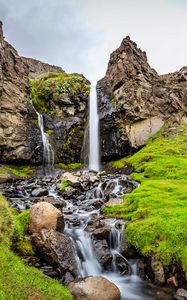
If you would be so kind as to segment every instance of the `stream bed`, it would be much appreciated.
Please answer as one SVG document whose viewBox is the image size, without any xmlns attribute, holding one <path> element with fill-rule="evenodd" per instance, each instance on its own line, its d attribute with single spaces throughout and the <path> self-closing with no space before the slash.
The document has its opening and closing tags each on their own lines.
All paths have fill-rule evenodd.
<svg viewBox="0 0 187 300">
<path fill-rule="evenodd" d="M 168 300 L 173 299 L 171 295 L 166 292 L 162 289 L 154 286 L 148 281 L 143 280 L 140 276 L 139 263 L 143 264 L 139 257 L 133 257 L 133 259 L 127 259 L 125 254 L 127 243 L 124 237 L 125 220 L 107 219 L 102 214 L 102 210 L 105 204 L 109 201 L 116 203 L 120 203 L 124 194 L 130 192 L 135 188 L 138 188 L 138 183 L 132 180 L 128 175 L 118 174 L 111 175 L 104 172 L 98 173 L 92 172 L 80 171 L 75 173 L 64 173 L 62 181 L 68 179 L 69 184 L 67 188 L 61 189 L 60 179 L 62 175 L 34 178 L 16 182 L 12 184 L 5 184 L 0 187 L 3 193 L 11 203 L 11 206 L 21 211 L 29 208 L 35 203 L 42 201 L 48 201 L 63 211 L 65 222 L 65 226 L 64 233 L 72 238 L 76 249 L 76 260 L 79 272 L 79 279 L 88 276 L 102 275 L 114 283 L 120 289 L 121 295 L 121 300 L 152 300 L 161 299 Z M 65 207 L 61 207 L 61 202 L 66 203 Z M 62 283 L 67 283 L 64 279 L 60 279 Z"/>
</svg>

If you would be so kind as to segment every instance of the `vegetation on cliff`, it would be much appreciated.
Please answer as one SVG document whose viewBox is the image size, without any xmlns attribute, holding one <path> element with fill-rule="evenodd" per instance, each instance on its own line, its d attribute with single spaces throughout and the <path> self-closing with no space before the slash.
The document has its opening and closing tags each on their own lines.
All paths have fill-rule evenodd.
<svg viewBox="0 0 187 300">
<path fill-rule="evenodd" d="M 0 174 L 13 174 L 19 177 L 23 177 L 25 178 L 30 177 L 33 173 L 32 168 L 31 170 L 30 166 L 16 166 L 4 164 L 0 164 Z"/>
<path fill-rule="evenodd" d="M 105 212 L 109 216 L 114 216 L 131 221 L 126 225 L 126 231 L 129 242 L 142 252 L 143 255 L 147 256 L 151 255 L 162 261 L 165 266 L 175 261 L 179 262 L 187 273 L 187 174 L 187 126 L 169 126 L 164 128 L 157 134 L 148 141 L 147 145 L 131 157 L 122 159 L 119 161 L 111 163 L 112 167 L 122 168 L 127 164 L 132 165 L 134 169 L 133 178 L 142 184 L 130 194 L 125 195 L 123 204 L 112 207 L 108 207 Z"/>
<path fill-rule="evenodd" d="M 3 300 L 17 299 L 21 300 L 22 299 L 51 300 L 51 299 L 58 300 L 68 300 L 73 299 L 69 291 L 66 289 L 56 281 L 44 275 L 38 270 L 34 268 L 26 266 L 22 260 L 11 250 L 16 244 L 16 248 L 21 245 L 21 250 L 26 249 L 22 246 L 25 242 L 25 234 L 29 218 L 29 213 L 26 211 L 19 215 L 14 215 L 9 207 L 5 198 L 0 195 L 0 299 Z"/>
<path fill-rule="evenodd" d="M 63 73 L 45 73 L 39 76 L 34 79 L 30 79 L 31 93 L 30 97 L 34 106 L 39 113 L 44 113 L 48 112 L 50 115 L 50 100 L 57 103 L 64 97 L 65 99 L 67 94 L 71 96 L 81 93 L 89 94 L 90 90 L 90 86 L 84 76 L 76 73 L 70 74 L 62 72 Z"/>
</svg>

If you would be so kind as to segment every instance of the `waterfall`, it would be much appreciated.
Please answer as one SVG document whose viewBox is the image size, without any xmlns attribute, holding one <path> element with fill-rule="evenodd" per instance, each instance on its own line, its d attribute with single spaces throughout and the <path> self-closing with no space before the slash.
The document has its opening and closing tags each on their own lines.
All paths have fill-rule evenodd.
<svg viewBox="0 0 187 300">
<path fill-rule="evenodd" d="M 45 170 L 45 174 L 48 175 L 52 174 L 53 173 L 54 163 L 54 153 L 51 145 L 49 141 L 48 136 L 44 131 L 43 115 L 42 115 L 36 111 L 36 113 L 38 117 L 38 122 L 41 134 L 43 146 L 43 162 Z"/>
<path fill-rule="evenodd" d="M 89 170 L 92 170 L 99 171 L 99 120 L 97 102 L 97 97 L 96 86 L 91 86 L 90 98 L 89 113 Z"/>
</svg>

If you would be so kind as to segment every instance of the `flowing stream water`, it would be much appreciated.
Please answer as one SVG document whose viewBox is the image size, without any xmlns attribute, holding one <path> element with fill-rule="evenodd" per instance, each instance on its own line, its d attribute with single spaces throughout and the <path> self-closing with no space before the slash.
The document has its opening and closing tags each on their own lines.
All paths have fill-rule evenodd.
<svg viewBox="0 0 187 300">
<path fill-rule="evenodd" d="M 93 86 L 92 84 L 91 89 L 90 96 L 89 115 L 89 170 L 92 170 L 99 171 L 99 163 L 100 165 L 99 156 L 99 119 L 98 112 L 97 97 L 96 86 Z"/>
<path fill-rule="evenodd" d="M 48 137 L 47 133 L 45 133 L 44 128 L 43 115 L 39 113 L 36 111 L 37 116 L 38 118 L 38 122 L 41 134 L 43 146 L 43 162 L 45 175 L 49 175 L 53 173 L 54 169 L 54 152 L 50 143 Z"/>
<path fill-rule="evenodd" d="M 91 220 L 98 218 L 100 214 L 100 209 L 89 210 L 88 206 L 85 209 L 82 205 L 69 201 L 67 206 L 64 211 L 66 220 L 66 214 L 68 214 L 69 210 L 73 210 L 74 217 L 75 217 L 79 220 L 78 225 L 73 223 L 69 220 L 66 222 L 65 233 L 73 238 L 77 251 L 77 258 L 81 277 L 89 276 L 102 275 L 117 285 L 121 293 L 121 300 L 153 300 L 154 298 L 149 295 L 147 283 L 140 278 L 137 274 L 136 267 L 136 261 L 128 261 L 120 252 L 122 237 L 124 233 L 123 227 L 124 227 L 123 221 L 118 224 L 119 221 L 112 219 L 104 219 L 104 222 L 111 228 L 110 237 L 108 243 L 109 249 L 112 255 L 112 263 L 107 271 L 98 260 L 95 253 L 93 243 L 93 237 L 87 229 Z M 87 191 L 86 196 L 86 201 L 97 199 L 98 197 L 105 199 L 105 189 L 114 197 L 118 197 L 123 195 L 125 191 L 124 187 L 120 185 L 120 180 L 117 178 L 102 182 L 91 190 Z M 125 265 L 126 275 L 122 274 L 120 270 L 120 265 Z M 106 187 L 108 183 L 109 188 Z"/>
</svg>

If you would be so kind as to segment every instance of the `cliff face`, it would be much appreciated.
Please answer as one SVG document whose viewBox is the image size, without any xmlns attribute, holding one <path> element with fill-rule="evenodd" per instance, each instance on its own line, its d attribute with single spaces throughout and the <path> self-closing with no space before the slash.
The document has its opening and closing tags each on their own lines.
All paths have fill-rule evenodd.
<svg viewBox="0 0 187 300">
<path fill-rule="evenodd" d="M 67 163 L 80 161 L 82 147 L 87 119 L 87 108 L 89 89 L 89 83 L 82 75 L 76 74 L 73 75 L 67 74 L 59 67 L 50 65 L 31 58 L 20 57 L 15 49 L 3 39 L 2 23 L 0 23 L 0 162 L 13 163 L 42 163 L 42 157 L 43 147 L 36 113 L 33 106 L 44 115 L 44 123 L 45 131 L 49 133 L 49 138 L 56 151 L 55 160 L 57 162 Z M 32 105 L 30 100 L 34 101 Z"/>
<path fill-rule="evenodd" d="M 187 92 L 187 67 L 182 68 L 179 72 L 159 76 L 155 70 L 150 67 L 147 61 L 146 53 L 137 48 L 136 44 L 126 37 L 122 42 L 118 49 L 112 53 L 108 64 L 108 68 L 105 77 L 98 82 L 97 87 L 99 102 L 101 137 L 101 149 L 104 160 L 108 160 L 125 156 L 139 147 L 145 144 L 146 140 L 158 130 L 168 120 L 175 122 L 186 122 Z"/>
<path fill-rule="evenodd" d="M 36 117 L 32 106 L 27 99 L 27 95 L 29 91 L 29 83 L 28 78 L 29 70 L 27 66 L 19 56 L 16 50 L 4 40 L 2 28 L 2 23 L 0 23 L 0 160 L 7 162 L 9 161 L 36 162 L 40 160 L 40 151 L 38 151 L 39 131 L 34 124 Z"/>
<path fill-rule="evenodd" d="M 64 72 L 64 71 L 61 67 L 57 66 L 54 66 L 47 63 L 45 63 L 35 59 L 23 57 L 21 57 L 22 61 L 28 66 L 29 72 L 29 76 L 30 78 L 34 78 L 44 73 L 51 72 L 56 72 L 56 73 L 60 72 Z"/>
</svg>

